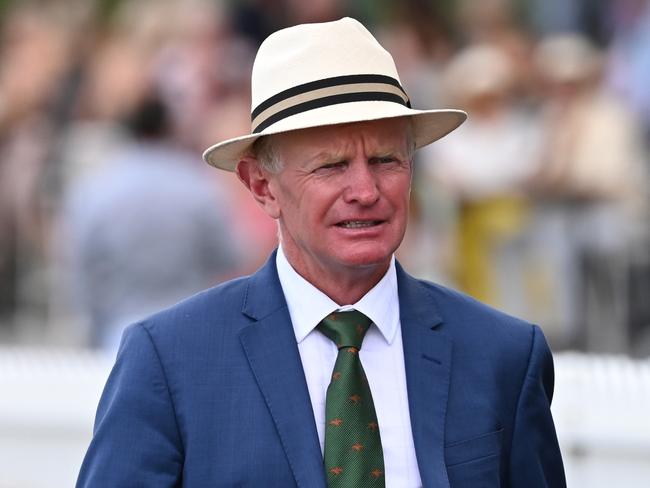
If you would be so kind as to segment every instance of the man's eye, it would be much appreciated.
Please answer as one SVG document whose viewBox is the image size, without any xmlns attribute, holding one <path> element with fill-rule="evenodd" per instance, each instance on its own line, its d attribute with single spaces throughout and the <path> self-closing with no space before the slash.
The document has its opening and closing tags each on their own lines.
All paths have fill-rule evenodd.
<svg viewBox="0 0 650 488">
<path fill-rule="evenodd" d="M 392 163 L 396 161 L 396 158 L 392 156 L 385 156 L 383 157 L 377 157 L 372 159 L 372 163 L 373 162 L 381 164 L 385 164 Z"/>
<path fill-rule="evenodd" d="M 339 161 L 337 162 L 330 163 L 324 164 L 322 165 L 317 168 L 317 171 L 324 170 L 329 170 L 342 168 L 347 163 L 344 161 Z"/>
</svg>

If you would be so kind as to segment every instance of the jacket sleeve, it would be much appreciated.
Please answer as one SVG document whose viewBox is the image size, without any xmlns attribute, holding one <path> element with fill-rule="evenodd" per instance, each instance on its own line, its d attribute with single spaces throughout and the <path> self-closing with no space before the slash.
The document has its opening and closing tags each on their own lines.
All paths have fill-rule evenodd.
<svg viewBox="0 0 650 488">
<path fill-rule="evenodd" d="M 160 359 L 148 331 L 142 324 L 136 324 L 127 329 L 123 337 L 115 364 L 103 392 L 96 415 L 93 438 L 84 460 L 76 487 L 107 487 L 116 488 L 136 486 L 141 487 L 172 487 L 181 485 L 183 462 L 183 449 L 171 395 Z"/>
<path fill-rule="evenodd" d="M 541 330 L 534 325 L 531 351 L 526 373 L 519 396 L 514 422 L 510 461 L 510 488 L 565 488 L 566 484 L 562 460 L 550 408 L 554 385 L 554 372 L 552 355 Z"/>
</svg>

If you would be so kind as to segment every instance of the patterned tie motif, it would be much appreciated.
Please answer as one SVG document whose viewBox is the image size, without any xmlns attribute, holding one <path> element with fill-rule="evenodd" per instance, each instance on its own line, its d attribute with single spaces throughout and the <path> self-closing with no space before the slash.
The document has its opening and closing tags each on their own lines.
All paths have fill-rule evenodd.
<svg viewBox="0 0 650 488">
<path fill-rule="evenodd" d="M 358 311 L 334 312 L 318 324 L 317 329 L 334 342 L 339 350 L 326 398 L 326 425 L 324 459 L 329 488 L 348 488 L 385 487 L 383 453 L 378 424 L 369 385 L 358 355 L 364 337 L 371 323 L 370 319 Z"/>
</svg>

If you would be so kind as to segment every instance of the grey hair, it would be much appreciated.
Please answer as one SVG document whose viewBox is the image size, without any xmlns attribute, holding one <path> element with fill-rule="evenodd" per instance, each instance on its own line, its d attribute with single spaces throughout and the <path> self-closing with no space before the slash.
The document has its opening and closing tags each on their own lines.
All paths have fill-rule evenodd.
<svg viewBox="0 0 650 488">
<path fill-rule="evenodd" d="M 284 166 L 283 162 L 279 157 L 273 135 L 259 137 L 253 144 L 252 149 L 254 155 L 259 162 L 261 167 L 266 171 L 273 174 L 278 174 L 283 170 Z M 414 125 L 412 119 L 409 119 L 406 130 L 407 159 L 412 162 L 414 153 L 416 149 L 416 142 L 414 132 Z"/>
<path fill-rule="evenodd" d="M 414 126 L 413 119 L 409 119 L 408 122 L 406 132 L 407 154 L 407 158 L 412 162 L 416 148 L 415 131 Z"/>
<path fill-rule="evenodd" d="M 270 173 L 275 174 L 279 173 L 283 170 L 284 165 L 278 154 L 276 146 L 273 141 L 273 136 L 270 135 L 259 137 L 253 144 L 252 149 L 254 155 L 259 162 L 262 169 Z"/>
</svg>

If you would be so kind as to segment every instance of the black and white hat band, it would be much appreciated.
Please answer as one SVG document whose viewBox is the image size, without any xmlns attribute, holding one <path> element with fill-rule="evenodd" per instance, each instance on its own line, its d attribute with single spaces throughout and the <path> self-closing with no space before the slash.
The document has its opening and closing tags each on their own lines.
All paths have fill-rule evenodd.
<svg viewBox="0 0 650 488">
<path fill-rule="evenodd" d="M 385 101 L 397 103 L 410 108 L 410 100 L 398 80 L 389 76 L 376 74 L 359 74 L 333 77 L 314 81 L 289 88 L 269 98 L 257 106 L 252 112 L 252 133 L 259 133 L 273 124 L 287 117 L 310 110 L 327 106 L 344 103 L 360 101 Z"/>
</svg>

